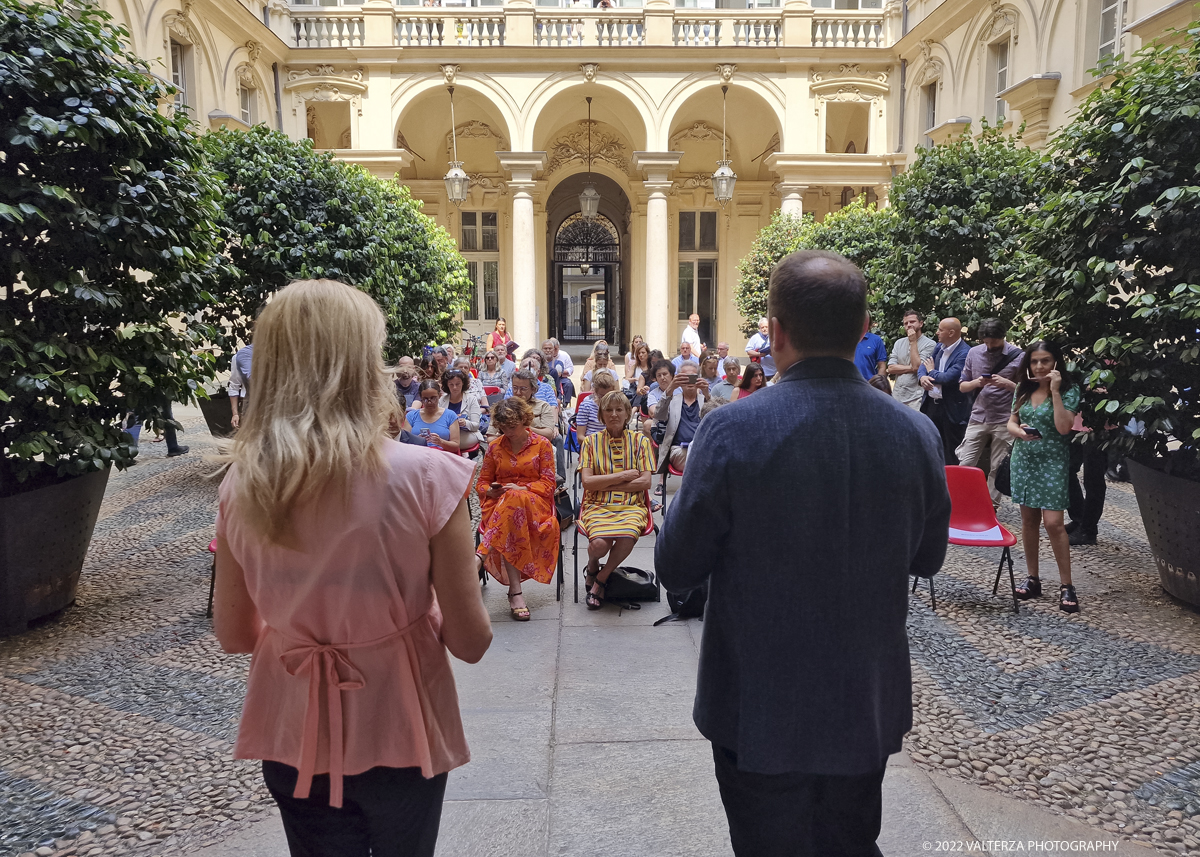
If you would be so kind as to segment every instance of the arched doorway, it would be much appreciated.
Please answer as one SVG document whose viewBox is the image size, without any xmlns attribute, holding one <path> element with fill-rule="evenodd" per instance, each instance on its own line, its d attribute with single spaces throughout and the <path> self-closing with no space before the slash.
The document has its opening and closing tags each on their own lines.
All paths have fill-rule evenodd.
<svg viewBox="0 0 1200 857">
<path fill-rule="evenodd" d="M 588 221 L 577 211 L 565 219 L 556 232 L 553 250 L 557 338 L 564 342 L 590 342 L 602 338 L 611 343 L 621 342 L 619 324 L 621 298 L 620 239 L 616 226 L 602 214 Z"/>
</svg>

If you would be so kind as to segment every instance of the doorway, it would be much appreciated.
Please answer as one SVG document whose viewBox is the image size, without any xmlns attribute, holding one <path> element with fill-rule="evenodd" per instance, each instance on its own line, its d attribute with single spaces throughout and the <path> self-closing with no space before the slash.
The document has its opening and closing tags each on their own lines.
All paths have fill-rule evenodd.
<svg viewBox="0 0 1200 857">
<path fill-rule="evenodd" d="M 602 214 L 588 220 L 577 212 L 565 218 L 555 235 L 553 257 L 554 336 L 564 343 L 589 343 L 601 338 L 614 345 L 621 342 L 624 334 L 619 323 L 622 293 L 619 234 L 614 224 Z"/>
</svg>

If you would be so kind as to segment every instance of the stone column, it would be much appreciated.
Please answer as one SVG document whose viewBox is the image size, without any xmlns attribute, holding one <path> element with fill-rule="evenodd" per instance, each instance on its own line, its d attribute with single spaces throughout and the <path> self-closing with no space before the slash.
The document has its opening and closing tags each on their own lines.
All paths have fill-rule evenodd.
<svg viewBox="0 0 1200 857">
<path fill-rule="evenodd" d="M 534 206 L 532 193 L 536 186 L 535 175 L 546 166 L 547 158 L 546 152 L 528 152 L 524 153 L 496 152 L 502 168 L 512 173 L 508 185 L 513 201 L 511 237 L 512 278 L 511 282 L 513 311 L 508 319 L 508 329 L 513 339 L 521 346 L 521 350 L 538 347 L 535 330 L 537 309 L 536 292 L 536 252 Z"/>
<path fill-rule="evenodd" d="M 670 289 L 670 249 L 667 193 L 673 184 L 669 173 L 678 166 L 683 152 L 634 152 L 633 167 L 645 173 L 644 185 L 648 193 L 646 219 L 646 246 L 645 291 L 646 320 L 645 339 L 655 348 L 661 349 L 664 354 L 674 354 L 674 344 L 670 329 L 669 299 Z"/>
<path fill-rule="evenodd" d="M 803 193 L 807 189 L 807 185 L 784 181 L 780 183 L 780 190 L 782 198 L 781 207 L 782 213 L 796 217 L 803 216 Z"/>
</svg>

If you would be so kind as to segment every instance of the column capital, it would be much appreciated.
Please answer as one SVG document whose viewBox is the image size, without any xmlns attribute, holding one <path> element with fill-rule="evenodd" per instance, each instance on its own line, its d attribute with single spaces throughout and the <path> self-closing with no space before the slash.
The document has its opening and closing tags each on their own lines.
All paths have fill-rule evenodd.
<svg viewBox="0 0 1200 857">
<path fill-rule="evenodd" d="M 657 152 L 635 151 L 631 162 L 634 169 L 642 172 L 645 176 L 645 184 L 650 190 L 665 189 L 654 187 L 658 185 L 665 185 L 668 189 L 671 185 L 670 173 L 677 168 L 684 153 L 675 151 Z"/>
<path fill-rule="evenodd" d="M 508 171 L 512 176 L 508 186 L 526 190 L 533 189 L 536 175 L 544 169 L 548 162 L 547 151 L 539 152 L 496 152 L 502 170 Z"/>
</svg>

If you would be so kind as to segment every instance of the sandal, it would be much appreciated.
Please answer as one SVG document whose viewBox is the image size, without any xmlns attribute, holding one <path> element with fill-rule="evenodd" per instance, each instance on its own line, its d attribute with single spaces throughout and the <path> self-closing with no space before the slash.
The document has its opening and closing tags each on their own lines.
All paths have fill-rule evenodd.
<svg viewBox="0 0 1200 857">
<path fill-rule="evenodd" d="M 1016 587 L 1015 591 L 1016 597 L 1020 600 L 1025 600 L 1038 597 L 1042 594 L 1042 590 L 1040 580 L 1038 577 L 1029 576 L 1023 583 Z"/>
<path fill-rule="evenodd" d="M 606 588 L 606 583 L 602 582 L 597 579 L 592 584 L 601 586 L 601 594 L 593 593 L 590 588 L 586 595 L 585 602 L 588 610 L 598 610 L 602 608 L 605 599 L 603 593 Z"/>
<path fill-rule="evenodd" d="M 597 580 L 598 574 L 600 570 L 600 565 L 598 561 L 595 565 L 595 569 L 593 571 L 592 561 L 589 560 L 587 567 L 585 569 L 584 581 L 585 585 L 585 589 L 590 590 L 592 586 Z"/>
<path fill-rule="evenodd" d="M 512 607 L 510 603 L 510 613 L 512 618 L 516 621 L 530 621 L 531 615 L 528 606 L 516 607 Z M 523 594 L 520 590 L 516 593 L 509 593 L 507 597 L 511 600 L 514 596 Z"/>
<path fill-rule="evenodd" d="M 1063 612 L 1070 613 L 1077 613 L 1080 609 L 1077 595 L 1074 586 L 1070 584 L 1060 585 L 1060 594 L 1059 607 Z"/>
</svg>

